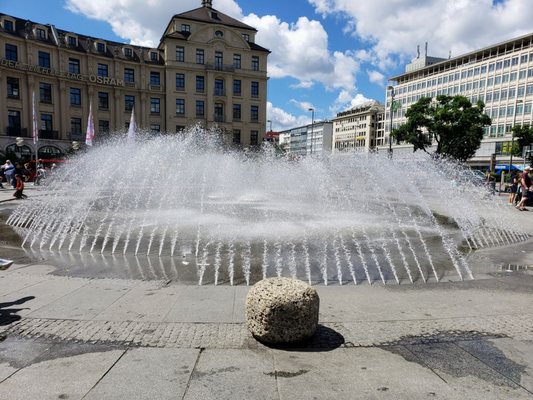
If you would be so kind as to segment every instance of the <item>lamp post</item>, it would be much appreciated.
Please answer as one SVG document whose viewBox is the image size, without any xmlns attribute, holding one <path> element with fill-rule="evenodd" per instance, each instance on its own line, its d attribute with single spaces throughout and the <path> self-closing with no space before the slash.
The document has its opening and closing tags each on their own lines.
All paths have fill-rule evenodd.
<svg viewBox="0 0 533 400">
<path fill-rule="evenodd" d="M 509 174 L 511 173 L 512 169 L 513 154 L 514 144 L 514 128 L 516 124 L 516 117 L 518 104 L 523 102 L 523 100 L 519 99 L 520 100 L 516 100 L 515 105 L 513 117 L 513 121 L 511 133 L 512 133 L 511 147 L 510 151 L 509 170 Z"/>
<path fill-rule="evenodd" d="M 393 116 L 394 102 L 395 94 L 394 87 L 392 86 L 388 86 L 388 91 L 389 89 L 391 94 L 390 113 L 390 121 L 389 142 L 389 151 L 388 149 L 389 154 L 389 158 L 392 158 L 393 151 L 392 148 L 392 134 Z"/>
<path fill-rule="evenodd" d="M 314 115 L 315 109 L 313 108 L 309 108 L 308 111 L 310 111 L 312 114 L 311 134 L 311 154 L 313 154 L 313 150 L 314 132 Z"/>
<path fill-rule="evenodd" d="M 267 120 L 267 123 L 269 123 L 269 131 L 272 132 L 272 120 Z"/>
</svg>

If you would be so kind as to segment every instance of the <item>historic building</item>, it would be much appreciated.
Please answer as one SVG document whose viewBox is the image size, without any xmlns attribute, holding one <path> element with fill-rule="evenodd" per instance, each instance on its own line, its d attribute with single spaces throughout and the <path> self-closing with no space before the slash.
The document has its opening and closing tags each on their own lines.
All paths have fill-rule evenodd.
<svg viewBox="0 0 533 400">
<path fill-rule="evenodd" d="M 127 129 L 133 107 L 138 127 L 154 134 L 177 132 L 190 125 L 200 123 L 205 126 L 219 128 L 227 142 L 247 146 L 259 144 L 263 139 L 266 123 L 267 69 L 268 50 L 255 43 L 256 29 L 213 9 L 211 0 L 203 0 L 200 8 L 173 16 L 167 26 L 157 47 L 150 48 L 115 42 L 61 30 L 52 25 L 37 23 L 0 13 L 0 153 L 36 154 L 32 139 L 32 105 L 34 103 L 39 130 L 39 157 L 43 158 L 69 149 L 73 141 L 84 141 L 90 105 L 94 116 L 96 139 Z"/>
<path fill-rule="evenodd" d="M 405 121 L 405 113 L 410 106 L 424 96 L 435 97 L 440 94 L 451 95 L 464 95 L 474 103 L 479 99 L 484 101 L 486 108 L 486 114 L 492 118 L 492 125 L 485 128 L 485 136 L 480 148 L 470 163 L 475 166 L 487 166 L 494 154 L 503 163 L 509 160 L 510 143 L 512 139 L 511 130 L 514 124 L 531 124 L 533 120 L 532 108 L 533 98 L 533 33 L 456 57 L 445 59 L 419 55 L 408 67 L 404 74 L 389 79 L 395 84 L 388 88 L 386 93 L 385 138 L 383 145 L 388 147 L 391 127 L 395 128 Z M 395 152 L 404 149 L 412 151 L 410 146 L 394 146 Z"/>
<path fill-rule="evenodd" d="M 333 125 L 333 152 L 367 152 L 376 147 L 378 143 L 384 143 L 383 119 L 384 113 L 384 106 L 380 103 L 376 101 L 370 101 L 346 111 L 338 113 L 336 117 L 332 119 Z"/>
</svg>

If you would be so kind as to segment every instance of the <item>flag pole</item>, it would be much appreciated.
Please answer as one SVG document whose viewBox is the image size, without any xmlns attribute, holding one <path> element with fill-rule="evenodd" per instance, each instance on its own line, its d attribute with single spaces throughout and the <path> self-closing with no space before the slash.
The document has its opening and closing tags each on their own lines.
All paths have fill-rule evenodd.
<svg viewBox="0 0 533 400">
<path fill-rule="evenodd" d="M 32 134 L 33 142 L 35 150 L 35 173 L 37 177 L 38 150 L 37 144 L 38 140 L 38 136 L 39 132 L 38 133 L 37 115 L 35 107 L 35 91 L 33 91 L 32 94 Z"/>
</svg>

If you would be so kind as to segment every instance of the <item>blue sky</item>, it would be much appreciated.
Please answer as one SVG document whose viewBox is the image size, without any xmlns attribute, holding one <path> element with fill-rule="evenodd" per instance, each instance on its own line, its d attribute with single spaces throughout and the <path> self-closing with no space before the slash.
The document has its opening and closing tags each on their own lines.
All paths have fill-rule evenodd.
<svg viewBox="0 0 533 400">
<path fill-rule="evenodd" d="M 531 33 L 533 16 L 531 0 L 271 0 L 213 0 L 213 7 L 258 29 L 257 43 L 270 49 L 268 95 L 268 119 L 273 120 L 273 129 L 278 130 L 309 123 L 311 118 L 310 107 L 315 108 L 315 119 L 326 119 L 369 99 L 383 100 L 388 78 L 403 72 L 406 63 L 416 56 L 417 44 L 423 51 L 425 41 L 429 42 L 429 55 L 447 57 L 450 51 L 454 56 L 517 36 Z M 117 41 L 147 45 L 157 43 L 171 16 L 200 6 L 201 0 L 0 0 L 0 12 L 43 23 L 51 23 L 62 29 Z"/>
</svg>

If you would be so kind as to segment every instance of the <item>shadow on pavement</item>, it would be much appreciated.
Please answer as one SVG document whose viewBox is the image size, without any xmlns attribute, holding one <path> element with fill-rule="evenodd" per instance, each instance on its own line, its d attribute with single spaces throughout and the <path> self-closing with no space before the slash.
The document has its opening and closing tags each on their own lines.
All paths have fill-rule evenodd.
<svg viewBox="0 0 533 400">
<path fill-rule="evenodd" d="M 9 307 L 22 304 L 35 298 L 34 296 L 27 296 L 11 302 L 0 303 L 0 326 L 4 326 L 9 325 L 15 322 L 20 320 L 22 318 L 17 313 L 26 308 L 7 308 Z"/>
</svg>

